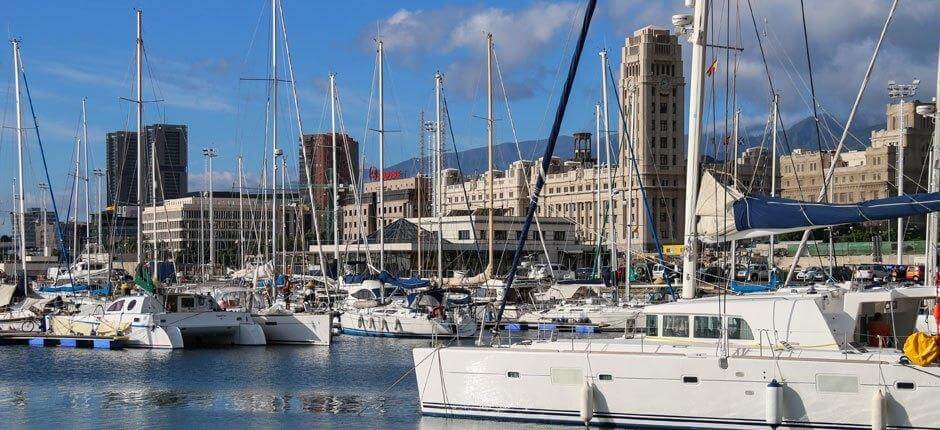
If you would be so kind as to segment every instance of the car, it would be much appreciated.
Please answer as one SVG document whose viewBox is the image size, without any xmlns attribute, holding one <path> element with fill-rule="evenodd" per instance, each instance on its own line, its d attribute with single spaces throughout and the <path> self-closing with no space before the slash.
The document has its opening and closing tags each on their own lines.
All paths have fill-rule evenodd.
<svg viewBox="0 0 940 430">
<path fill-rule="evenodd" d="M 666 272 L 666 266 L 660 263 L 658 263 L 653 266 L 652 273 L 652 277 L 655 279 L 661 279 L 665 280 L 664 276 Z M 675 279 L 679 278 L 679 271 L 678 267 L 674 265 L 670 265 L 669 270 L 669 279 Z"/>
<path fill-rule="evenodd" d="M 574 279 L 575 275 L 573 271 L 569 270 L 567 266 L 555 263 L 551 263 L 550 265 L 546 264 L 537 264 L 533 266 L 533 279 L 549 279 L 553 278 L 558 280 L 565 279 L 565 280 Z"/>
<path fill-rule="evenodd" d="M 800 269 L 799 271 L 795 276 L 797 280 L 806 282 L 813 281 L 816 277 L 818 273 L 822 272 L 822 268 L 818 266 L 811 266 L 804 268 Z"/>
<path fill-rule="evenodd" d="M 923 265 L 907 265 L 905 272 L 905 277 L 904 279 L 915 282 L 920 282 L 924 280 L 925 274 L 925 269 Z"/>
<path fill-rule="evenodd" d="M 748 281 L 756 281 L 769 279 L 769 272 L 766 264 L 753 264 L 753 263 L 746 266 L 739 266 L 736 272 L 735 278 L 738 279 Z"/>
<path fill-rule="evenodd" d="M 853 279 L 859 282 L 875 282 L 884 281 L 889 275 L 889 273 L 883 265 L 877 264 L 863 264 L 858 266 L 853 276 Z"/>
</svg>

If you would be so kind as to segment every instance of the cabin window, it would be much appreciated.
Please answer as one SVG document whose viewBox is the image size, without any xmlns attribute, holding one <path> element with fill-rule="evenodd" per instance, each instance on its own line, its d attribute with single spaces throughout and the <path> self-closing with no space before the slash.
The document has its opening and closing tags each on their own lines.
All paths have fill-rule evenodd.
<svg viewBox="0 0 940 430">
<path fill-rule="evenodd" d="M 193 297 L 181 297 L 179 300 L 179 305 L 181 309 L 191 309 L 195 307 L 195 298 Z"/>
<path fill-rule="evenodd" d="M 612 375 L 608 374 L 600 374 L 598 377 L 599 380 L 604 381 L 610 381 L 613 379 Z"/>
<path fill-rule="evenodd" d="M 743 318 L 737 317 L 728 317 L 728 339 L 737 340 L 753 340 L 754 338 L 751 330 L 747 322 Z"/>
<path fill-rule="evenodd" d="M 896 382 L 896 388 L 900 390 L 914 390 L 916 385 L 912 382 L 902 382 L 898 381 L 900 382 Z"/>
<path fill-rule="evenodd" d="M 659 336 L 658 327 L 658 315 L 646 315 L 646 336 Z"/>
<path fill-rule="evenodd" d="M 205 298 L 201 296 L 199 296 L 198 299 L 198 303 L 199 307 L 203 307 L 205 304 Z"/>
<path fill-rule="evenodd" d="M 580 385 L 584 383 L 584 377 L 582 369 L 578 368 L 551 368 L 550 372 L 552 384 L 565 385 Z"/>
<path fill-rule="evenodd" d="M 511 371 L 507 372 L 507 377 L 512 378 L 518 378 L 520 377 L 520 373 L 515 371 Z"/>
<path fill-rule="evenodd" d="M 663 315 L 663 336 L 668 337 L 689 337 L 689 317 L 684 315 Z"/>
<path fill-rule="evenodd" d="M 115 302 L 108 307 L 107 311 L 112 312 L 117 311 L 121 311 L 123 308 L 124 300 L 118 300 L 120 301 Z"/>
<path fill-rule="evenodd" d="M 721 329 L 720 324 L 720 318 L 716 316 L 694 316 L 694 337 L 697 338 L 716 339 L 720 337 L 720 333 Z"/>
<path fill-rule="evenodd" d="M 137 303 L 137 300 L 130 300 L 128 304 L 127 305 L 126 310 L 129 312 L 133 310 Z"/>
</svg>

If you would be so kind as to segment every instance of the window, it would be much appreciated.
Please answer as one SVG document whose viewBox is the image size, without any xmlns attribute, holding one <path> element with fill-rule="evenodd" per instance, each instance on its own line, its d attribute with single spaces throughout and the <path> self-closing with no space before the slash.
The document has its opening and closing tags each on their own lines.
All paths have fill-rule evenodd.
<svg viewBox="0 0 940 430">
<path fill-rule="evenodd" d="M 137 300 L 133 299 L 132 301 L 131 299 L 127 305 L 126 309 L 128 312 L 132 311 L 137 303 Z"/>
<path fill-rule="evenodd" d="M 504 230 L 496 230 L 494 233 L 494 239 L 497 240 L 506 240 L 507 238 L 507 232 Z"/>
<path fill-rule="evenodd" d="M 458 231 L 458 239 L 461 240 L 469 240 L 470 238 L 470 231 L 468 230 L 462 230 Z"/>
<path fill-rule="evenodd" d="M 565 239 L 565 231 L 555 231 L 553 234 L 553 239 L 556 241 L 564 241 Z"/>
<path fill-rule="evenodd" d="M 666 137 L 661 137 L 660 140 L 660 147 L 664 149 L 667 148 L 667 144 L 668 140 Z"/>
<path fill-rule="evenodd" d="M 666 121 L 660 121 L 660 131 L 663 132 L 667 132 L 668 130 L 668 122 Z"/>
<path fill-rule="evenodd" d="M 859 393 L 859 381 L 857 376 L 851 375 L 829 374 L 816 374 L 816 388 L 819 393 Z"/>
<path fill-rule="evenodd" d="M 182 309 L 191 309 L 195 307 L 195 298 L 193 297 L 180 297 L 179 301 L 181 310 Z"/>
<path fill-rule="evenodd" d="M 716 316 L 694 316 L 694 338 L 716 339 L 720 337 L 720 318 Z"/>
<path fill-rule="evenodd" d="M 753 340 L 754 338 L 748 323 L 743 319 L 739 317 L 728 317 L 728 339 L 737 340 Z"/>
<path fill-rule="evenodd" d="M 664 114 L 668 113 L 668 108 L 667 103 L 660 103 L 660 112 L 658 113 Z"/>
<path fill-rule="evenodd" d="M 668 156 L 664 154 L 662 155 L 660 155 L 660 165 L 662 166 L 666 166 L 668 162 Z"/>
<path fill-rule="evenodd" d="M 536 230 L 532 232 L 532 236 L 533 240 L 540 240 L 540 232 L 537 230 Z"/>
<path fill-rule="evenodd" d="M 659 336 L 658 327 L 658 315 L 646 315 L 646 336 Z"/>
<path fill-rule="evenodd" d="M 612 375 L 608 374 L 600 374 L 599 376 L 598 374 L 598 379 L 602 381 L 609 381 L 613 380 L 613 379 Z"/>
<path fill-rule="evenodd" d="M 689 317 L 684 315 L 663 315 L 663 336 L 670 337 L 689 337 Z"/>
<path fill-rule="evenodd" d="M 123 308 L 124 300 L 119 300 L 110 305 L 107 309 L 107 311 L 111 312 L 116 311 L 121 311 Z"/>
</svg>

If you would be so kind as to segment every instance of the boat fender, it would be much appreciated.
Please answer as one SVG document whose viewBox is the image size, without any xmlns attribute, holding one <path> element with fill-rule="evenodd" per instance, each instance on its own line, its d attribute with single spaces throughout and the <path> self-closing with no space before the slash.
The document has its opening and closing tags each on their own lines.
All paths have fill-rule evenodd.
<svg viewBox="0 0 940 430">
<path fill-rule="evenodd" d="M 589 381 L 585 381 L 581 391 L 580 418 L 586 425 L 592 420 L 594 413 L 594 386 Z"/>
<path fill-rule="evenodd" d="M 775 378 L 766 386 L 765 407 L 765 420 L 768 425 L 779 425 L 782 421 L 782 403 L 783 387 Z"/>
<path fill-rule="evenodd" d="M 885 429 L 884 418 L 885 398 L 883 393 L 880 388 L 874 394 L 871 401 L 871 426 L 872 430 L 881 430 Z"/>
<path fill-rule="evenodd" d="M 403 330 L 403 326 L 400 320 L 401 319 L 396 318 L 395 329 L 400 332 L 404 331 Z"/>
<path fill-rule="evenodd" d="M 381 325 L 383 331 L 388 332 L 389 330 L 388 322 L 383 317 Z"/>
<path fill-rule="evenodd" d="M 369 324 L 369 328 L 374 330 L 376 328 L 375 321 L 374 317 L 370 317 Z"/>
<path fill-rule="evenodd" d="M 363 329 L 361 328 L 365 328 L 365 324 L 364 319 L 362 316 L 359 316 L 358 321 L 358 328 Z"/>
</svg>

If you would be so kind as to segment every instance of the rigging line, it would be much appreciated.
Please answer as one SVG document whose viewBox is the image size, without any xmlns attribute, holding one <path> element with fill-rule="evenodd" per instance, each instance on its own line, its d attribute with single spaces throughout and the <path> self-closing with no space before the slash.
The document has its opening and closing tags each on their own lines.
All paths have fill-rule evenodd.
<svg viewBox="0 0 940 430">
<path fill-rule="evenodd" d="M 810 88 L 813 104 L 813 113 L 815 129 L 817 141 L 817 147 L 819 154 L 820 168 L 825 164 L 822 150 L 821 135 L 817 105 L 818 105 L 815 89 L 812 63 L 808 38 L 808 32 L 806 20 L 804 0 L 800 0 L 800 6 L 802 22 L 802 27 L 804 38 L 804 44 L 809 78 Z M 828 196 L 824 196 L 824 201 L 828 201 Z M 825 174 L 821 168 L 819 173 Z M 834 163 L 838 160 L 833 160 L 830 162 Z M 822 181 L 825 181 L 824 176 Z"/>
<path fill-rule="evenodd" d="M 763 42 L 757 23 L 751 2 L 751 0 L 747 0 L 750 15 L 761 55 L 762 61 L 769 86 L 771 98 L 777 93 L 769 67 Z M 792 154 L 792 151 L 789 144 L 787 129 L 785 125 L 782 112 L 778 112 L 777 118 L 780 127 L 784 145 L 786 152 Z M 798 175 L 795 175 L 796 186 L 801 196 L 803 194 L 802 185 Z M 796 166 L 792 156 L 789 159 L 794 172 L 796 172 Z"/>
<path fill-rule="evenodd" d="M 493 55 L 497 77 L 502 91 L 509 124 L 518 158 L 521 162 L 523 160 L 516 129 L 509 102 L 504 80 L 501 72 L 498 57 L 494 46 Z M 536 225 L 537 231 L 539 231 L 539 242 L 546 257 L 546 261 L 551 262 L 551 258 L 548 251 L 540 223 L 540 218 L 537 213 L 534 218 Z M 522 166 L 522 172 L 524 179 L 524 183 L 527 193 L 531 195 L 530 179 L 529 170 Z M 553 272 L 550 263 L 548 268 Z"/>
</svg>

